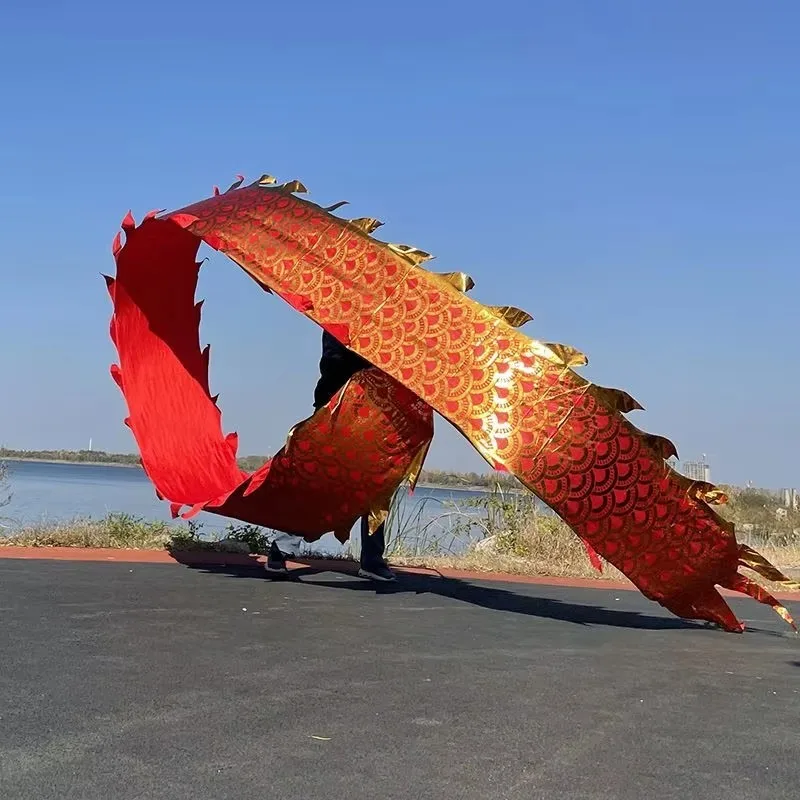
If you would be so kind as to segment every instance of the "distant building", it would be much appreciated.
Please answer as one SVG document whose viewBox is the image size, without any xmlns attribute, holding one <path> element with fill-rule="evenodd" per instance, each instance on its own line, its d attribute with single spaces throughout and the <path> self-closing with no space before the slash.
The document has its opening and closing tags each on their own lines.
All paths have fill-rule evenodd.
<svg viewBox="0 0 800 800">
<path fill-rule="evenodd" d="M 703 456 L 700 461 L 692 461 L 682 462 L 682 473 L 689 479 L 698 481 L 711 482 L 710 471 L 710 467 Z"/>
<path fill-rule="evenodd" d="M 783 489 L 781 492 L 782 505 L 787 509 L 800 510 L 800 492 L 796 489 Z"/>
</svg>

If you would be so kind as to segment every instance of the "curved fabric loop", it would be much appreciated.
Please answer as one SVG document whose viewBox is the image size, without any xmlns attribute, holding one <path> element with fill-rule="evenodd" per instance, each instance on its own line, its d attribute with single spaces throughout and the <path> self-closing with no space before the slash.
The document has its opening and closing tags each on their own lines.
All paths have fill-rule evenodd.
<svg viewBox="0 0 800 800">
<path fill-rule="evenodd" d="M 199 340 L 200 306 L 194 300 L 198 269 L 196 254 L 201 241 L 186 229 L 167 220 L 150 219 L 137 228 L 128 226 L 125 245 L 118 251 L 116 278 L 108 282 L 114 308 L 112 327 L 120 363 L 111 371 L 128 404 L 130 424 L 141 453 L 143 465 L 159 496 L 169 502 L 173 513 L 187 519 L 204 510 L 314 539 L 329 531 L 349 531 L 359 516 L 370 514 L 403 480 L 432 436 L 432 410 L 389 376 L 375 369 L 359 373 L 323 408 L 291 429 L 285 446 L 255 473 L 248 475 L 237 466 L 238 436 L 222 432 L 220 411 L 209 391 L 208 347 L 201 349 Z M 314 304 L 298 293 L 275 290 L 299 313 L 310 312 Z"/>
<path fill-rule="evenodd" d="M 681 616 L 714 621 L 731 631 L 742 626 L 714 587 L 725 584 L 752 595 L 751 586 L 736 579 L 741 552 L 732 527 L 707 505 L 723 498 L 713 487 L 693 485 L 666 464 L 667 442 L 642 433 L 628 422 L 624 412 L 641 407 L 627 393 L 595 386 L 571 369 L 587 361 L 576 348 L 534 340 L 462 292 L 472 282 L 463 277 L 439 276 L 420 267 L 430 254 L 416 248 L 379 242 L 366 232 L 372 223 L 352 224 L 293 194 L 305 188 L 298 182 L 276 186 L 260 180 L 160 217 L 146 219 L 139 227 L 126 216 L 124 245 L 114 244 L 118 270 L 113 289 L 113 334 L 119 351 L 120 383 L 129 406 L 131 424 L 150 476 L 166 500 L 191 506 L 227 497 L 215 510 L 245 519 L 263 519 L 253 509 L 262 489 L 243 496 L 247 481 L 221 431 L 219 411 L 208 395 L 193 306 L 196 277 L 195 257 L 200 240 L 229 256 L 256 280 L 324 329 L 341 333 L 349 347 L 377 369 L 375 382 L 364 383 L 369 403 L 342 398 L 333 427 L 322 416 L 295 430 L 283 474 L 289 487 L 331 467 L 340 470 L 323 480 L 313 523 L 287 514 L 279 527 L 308 531 L 327 525 L 342 531 L 349 513 L 365 513 L 385 495 L 379 481 L 398 483 L 410 470 L 415 455 L 430 436 L 431 408 L 451 422 L 489 463 L 508 471 L 557 512 L 593 551 L 624 573 L 644 594 Z M 331 437 L 351 412 L 363 407 L 381 445 L 360 438 L 358 451 Z M 364 472 L 347 467 L 363 448 L 374 456 L 369 489 L 358 489 Z M 316 433 L 307 459 L 294 463 L 301 429 Z M 359 509 L 335 510 L 341 496 L 352 490 Z M 325 465 L 320 455 L 327 442 L 336 461 Z M 277 456 L 262 486 L 273 486 Z"/>
</svg>

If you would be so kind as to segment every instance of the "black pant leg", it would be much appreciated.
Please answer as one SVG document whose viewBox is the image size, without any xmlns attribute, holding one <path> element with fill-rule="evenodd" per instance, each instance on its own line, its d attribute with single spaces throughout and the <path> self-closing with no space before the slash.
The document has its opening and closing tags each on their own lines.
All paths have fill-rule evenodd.
<svg viewBox="0 0 800 800">
<path fill-rule="evenodd" d="M 385 524 L 381 524 L 375 532 L 370 535 L 368 516 L 361 517 L 361 553 L 360 560 L 362 566 L 376 565 L 384 563 L 385 541 Z"/>
</svg>

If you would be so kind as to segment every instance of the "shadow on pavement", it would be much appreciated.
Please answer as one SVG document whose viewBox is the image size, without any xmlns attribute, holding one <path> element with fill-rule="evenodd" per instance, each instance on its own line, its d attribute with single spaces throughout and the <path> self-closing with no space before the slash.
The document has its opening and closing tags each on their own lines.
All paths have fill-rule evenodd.
<svg viewBox="0 0 800 800">
<path fill-rule="evenodd" d="M 495 587 L 479 585 L 448 577 L 400 572 L 396 583 L 378 584 L 352 576 L 349 569 L 343 566 L 341 571 L 328 568 L 324 572 L 339 572 L 350 579 L 301 581 L 303 577 L 323 575 L 320 570 L 310 567 L 294 569 L 285 577 L 276 578 L 266 575 L 262 569 L 245 566 L 230 565 L 194 564 L 186 563 L 188 568 L 211 574 L 227 575 L 233 577 L 275 581 L 300 581 L 309 585 L 380 594 L 430 594 L 457 600 L 488 609 L 576 623 L 582 625 L 599 625 L 654 630 L 702 628 L 706 625 L 671 617 L 597 607 L 548 598 L 534 597 Z"/>
</svg>

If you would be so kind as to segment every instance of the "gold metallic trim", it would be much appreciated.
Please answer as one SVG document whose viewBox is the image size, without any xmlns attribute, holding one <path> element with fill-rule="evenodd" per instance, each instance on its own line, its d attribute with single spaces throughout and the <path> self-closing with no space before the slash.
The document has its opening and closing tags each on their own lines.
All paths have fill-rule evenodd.
<svg viewBox="0 0 800 800">
<path fill-rule="evenodd" d="M 793 589 L 800 589 L 800 582 L 799 582 L 788 577 L 773 565 L 761 554 L 748 546 L 744 544 L 739 544 L 739 564 L 751 570 L 767 580 L 784 585 L 788 588 Z"/>
<path fill-rule="evenodd" d="M 519 328 L 533 320 L 532 315 L 514 306 L 486 306 L 490 312 L 501 319 L 514 328 Z"/>
<path fill-rule="evenodd" d="M 693 481 L 690 486 L 688 494 L 695 499 L 706 503 L 710 505 L 725 505 L 728 501 L 728 497 L 726 493 L 709 483 L 701 481 Z"/>
<path fill-rule="evenodd" d="M 284 191 L 292 193 L 299 193 L 301 194 L 308 193 L 308 189 L 303 183 L 298 180 L 293 180 L 283 184 L 278 188 Z"/>
<path fill-rule="evenodd" d="M 584 366 L 588 364 L 588 359 L 586 355 L 575 348 L 571 346 L 557 343 L 549 343 L 543 343 L 557 358 L 563 365 L 570 368 L 580 366 Z"/>
<path fill-rule="evenodd" d="M 627 413 L 634 410 L 643 410 L 643 407 L 628 393 L 623 390 L 611 388 L 602 387 L 595 385 L 592 392 L 603 404 L 609 407 L 613 410 L 623 413 Z"/>
<path fill-rule="evenodd" d="M 389 249 L 396 254 L 404 258 L 414 265 L 418 266 L 426 261 L 430 260 L 434 257 L 426 252 L 408 245 L 401 244 L 387 243 Z"/>
<path fill-rule="evenodd" d="M 446 273 L 429 273 L 444 280 L 459 291 L 465 294 L 475 287 L 475 283 L 471 276 L 463 272 L 450 272 Z"/>
<path fill-rule="evenodd" d="M 365 217 L 363 218 L 357 218 L 348 220 L 349 225 L 353 226 L 368 235 L 372 233 L 384 224 L 382 221 L 372 218 Z"/>
<path fill-rule="evenodd" d="M 375 533 L 375 532 L 381 525 L 385 523 L 388 518 L 389 511 L 388 504 L 382 504 L 379 506 L 374 506 L 370 509 L 368 517 L 368 526 L 370 535 Z"/>
</svg>

